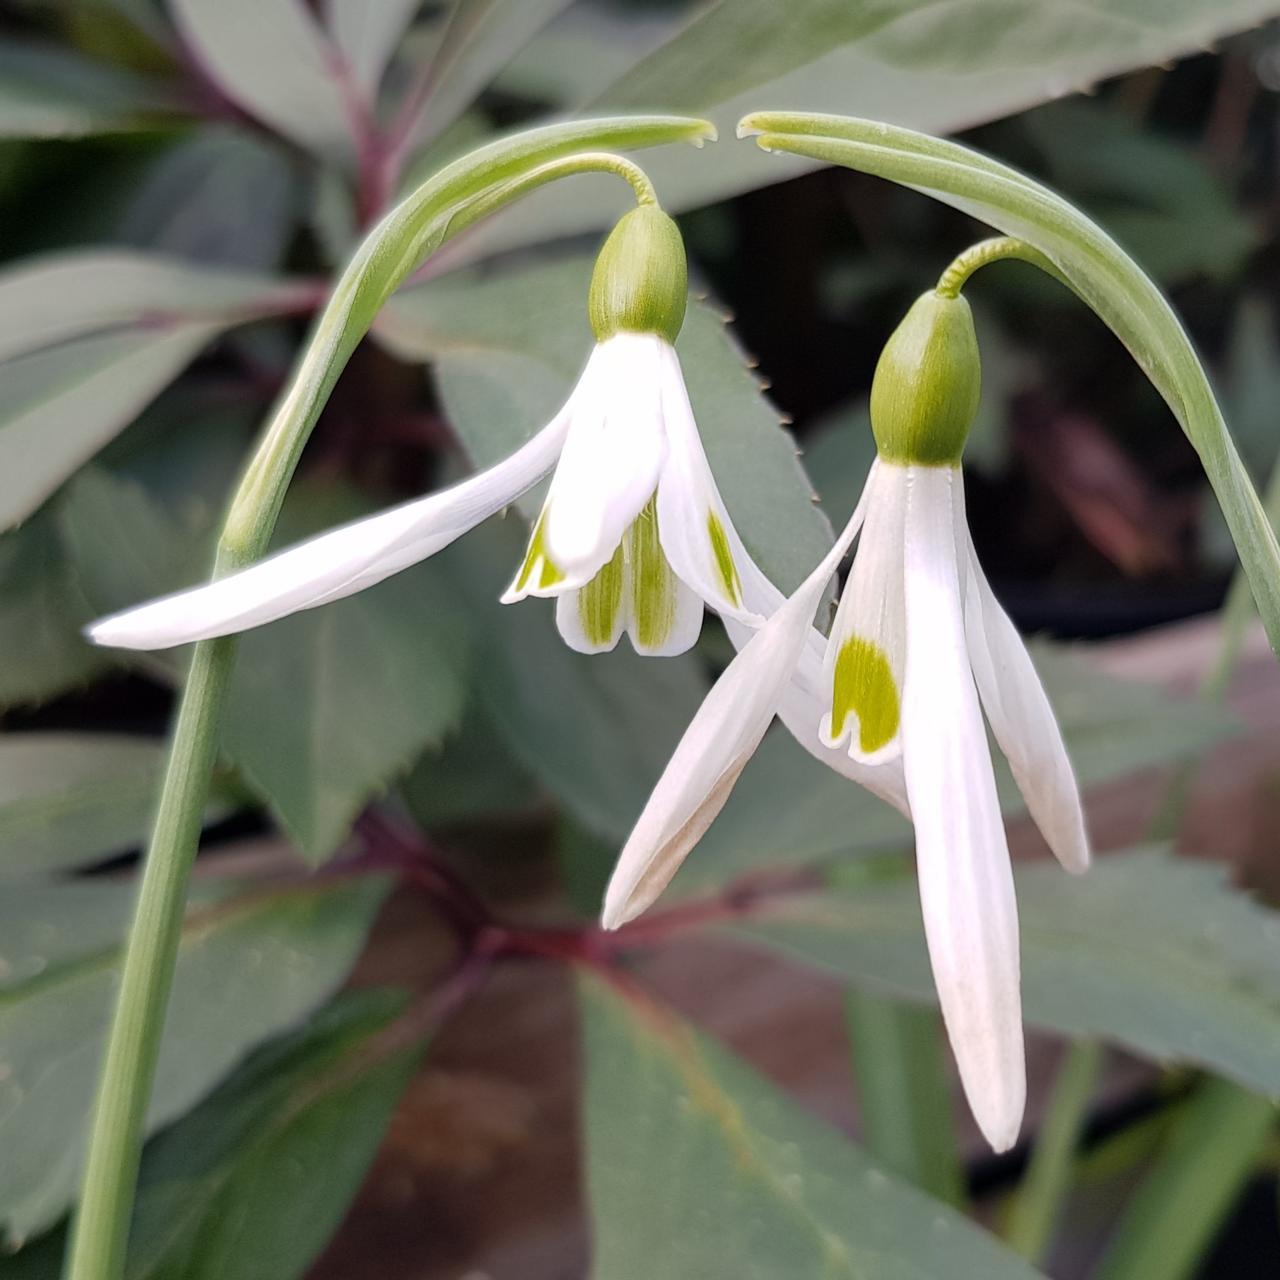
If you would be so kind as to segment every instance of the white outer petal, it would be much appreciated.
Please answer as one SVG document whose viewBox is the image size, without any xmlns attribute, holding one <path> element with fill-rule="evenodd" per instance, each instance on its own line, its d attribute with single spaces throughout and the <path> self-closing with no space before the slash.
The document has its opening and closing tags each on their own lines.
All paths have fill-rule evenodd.
<svg viewBox="0 0 1280 1280">
<path fill-rule="evenodd" d="M 552 561 L 566 577 L 550 595 L 585 583 L 611 558 L 624 533 L 654 493 L 668 451 L 660 406 L 663 351 L 670 345 L 655 334 L 619 333 L 596 346 L 570 403 L 570 428 L 545 503 L 545 546 Z"/>
<path fill-rule="evenodd" d="M 965 527 L 963 549 L 968 565 L 965 604 L 966 633 L 971 663 L 981 701 L 995 737 L 1008 760 L 1016 782 L 1027 803 L 1030 814 L 1063 867 L 1074 874 L 1086 871 L 1090 863 L 1090 851 L 1078 785 L 1058 724 L 1038 674 L 1017 630 L 992 593 Z"/>
<path fill-rule="evenodd" d="M 569 419 L 564 409 L 524 446 L 498 464 L 443 491 L 337 528 L 209 584 L 183 591 L 95 622 L 85 632 L 96 644 L 143 650 L 160 649 L 243 631 L 361 591 L 434 554 L 524 493 L 550 471 L 564 443 Z"/>
<path fill-rule="evenodd" d="M 704 450 L 676 351 L 668 345 L 663 353 L 662 408 L 669 450 L 658 485 L 658 516 L 663 548 L 677 574 L 716 612 L 758 625 L 781 604 L 783 599 L 749 555 L 731 519 L 716 484 Z M 712 513 L 718 519 L 738 574 L 740 594 L 737 602 L 726 594 L 717 567 L 707 521 Z"/>
<path fill-rule="evenodd" d="M 798 589 L 748 641 L 710 691 L 682 738 L 624 846 L 606 892 L 601 924 L 613 930 L 640 914 L 658 897 L 725 803 L 740 774 L 761 741 L 778 708 L 795 665 L 809 640 L 812 617 L 827 583 L 850 546 L 862 521 L 862 503 L 830 552 Z"/>
<path fill-rule="evenodd" d="M 983 721 L 965 644 L 960 549 L 956 545 L 954 507 L 962 480 L 958 468 L 911 467 L 906 534 L 907 664 L 903 713 L 903 762 L 915 829 L 920 892 L 930 957 L 944 1018 L 967 1097 L 979 1126 L 994 1150 L 1007 1150 L 1016 1140 L 1025 1104 L 1025 1068 L 1021 1017 L 1018 925 L 1012 873 Z"/>
</svg>

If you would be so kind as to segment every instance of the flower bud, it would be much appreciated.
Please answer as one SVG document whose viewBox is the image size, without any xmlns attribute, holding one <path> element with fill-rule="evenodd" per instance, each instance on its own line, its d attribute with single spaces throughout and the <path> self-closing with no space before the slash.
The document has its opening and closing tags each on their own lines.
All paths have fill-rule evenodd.
<svg viewBox="0 0 1280 1280">
<path fill-rule="evenodd" d="M 657 333 L 673 344 L 683 324 L 687 301 L 687 265 L 682 238 L 674 220 L 653 204 L 638 206 L 622 217 L 607 238 L 597 258 L 589 292 L 589 317 L 597 342 L 621 332 Z"/>
<path fill-rule="evenodd" d="M 931 290 L 917 299 L 886 344 L 875 371 L 870 401 L 872 427 L 880 457 L 892 463 L 932 466 L 957 464 L 979 404 L 981 375 L 979 353 L 970 307 L 962 296 L 947 296 Z"/>
</svg>

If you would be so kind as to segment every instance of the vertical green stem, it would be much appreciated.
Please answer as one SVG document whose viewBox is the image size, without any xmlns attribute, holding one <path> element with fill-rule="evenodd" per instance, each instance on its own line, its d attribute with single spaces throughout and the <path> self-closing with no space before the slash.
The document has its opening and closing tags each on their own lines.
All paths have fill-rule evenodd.
<svg viewBox="0 0 1280 1280">
<path fill-rule="evenodd" d="M 935 1009 L 918 1007 L 860 992 L 850 992 L 846 998 L 846 1014 L 866 1146 L 884 1166 L 940 1199 L 959 1207 L 965 1202 L 964 1186 L 953 1123 L 938 1013 Z"/>
<path fill-rule="evenodd" d="M 235 640 L 206 641 L 196 646 L 177 715 L 161 798 L 147 853 L 93 1113 L 80 1207 L 76 1213 L 65 1271 L 68 1280 L 93 1280 L 122 1274 L 145 1115 L 160 1044 L 164 1013 L 175 969 L 190 868 L 197 847 L 206 797 L 217 748 L 217 729 L 234 660 Z"/>
<path fill-rule="evenodd" d="M 1130 1203 L 1097 1273 L 1096 1280 L 1184 1280 L 1191 1275 L 1252 1173 L 1275 1125 L 1276 1109 L 1272 1102 L 1219 1079 L 1206 1079 L 1180 1119 L 1164 1151 Z"/>
<path fill-rule="evenodd" d="M 234 664 L 235 640 L 221 639 L 196 644 L 176 719 L 159 807 L 146 855 L 92 1116 L 82 1187 L 64 1267 L 65 1280 L 117 1280 L 123 1273 L 146 1115 L 177 958 L 189 878 L 199 839 L 202 815 L 217 750 L 218 727 Z M 419 263 L 460 227 L 545 183 L 576 173 L 604 171 L 626 179 L 640 201 L 652 201 L 653 189 L 639 167 L 611 153 L 582 150 L 594 133 L 591 121 L 533 131 L 491 145 L 448 167 L 384 218 L 364 242 L 335 285 L 299 363 L 237 488 L 221 532 L 215 577 L 257 560 L 265 551 L 301 451 L 344 365 L 371 325 L 380 306 Z M 715 135 L 702 122 L 635 117 L 597 126 L 602 139 L 633 145 Z"/>
<path fill-rule="evenodd" d="M 1072 1178 L 1073 1164 L 1086 1112 L 1102 1058 L 1102 1050 L 1096 1042 L 1082 1041 L 1068 1047 L 1058 1074 L 1048 1108 L 1037 1137 L 1030 1164 L 1012 1204 L 1004 1234 L 1008 1243 L 1031 1261 L 1038 1264 L 1049 1245 Z"/>
</svg>

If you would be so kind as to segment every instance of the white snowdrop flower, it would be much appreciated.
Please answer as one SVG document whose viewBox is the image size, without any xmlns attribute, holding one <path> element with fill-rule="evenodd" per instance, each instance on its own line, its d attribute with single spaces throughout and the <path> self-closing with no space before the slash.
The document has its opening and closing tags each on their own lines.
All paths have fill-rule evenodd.
<svg viewBox="0 0 1280 1280">
<path fill-rule="evenodd" d="M 148 603 L 96 622 L 86 632 L 97 644 L 134 649 L 159 649 L 239 632 L 352 595 L 434 554 L 555 472 L 525 558 L 503 600 L 510 603 L 528 595 L 557 596 L 557 625 L 569 645 L 586 653 L 612 649 L 625 629 L 638 652 L 661 655 L 680 653 L 696 642 L 705 605 L 751 623 L 764 620 L 746 598 L 773 599 L 773 590 L 749 558 L 724 506 L 704 453 L 673 343 L 683 323 L 687 298 L 687 267 L 679 229 L 656 205 L 642 204 L 622 217 L 602 247 L 593 275 L 588 306 L 597 344 L 568 400 L 548 425 L 501 463 L 448 489 L 330 531 L 225 578 Z"/>
<path fill-rule="evenodd" d="M 919 885 L 930 958 L 946 1025 L 969 1102 L 985 1137 L 999 1151 L 1015 1142 L 1026 1102 L 1017 915 L 1011 868 L 982 711 L 1048 844 L 1068 871 L 1083 872 L 1090 860 L 1078 789 L 1054 715 L 1024 645 L 988 585 L 976 558 L 965 516 L 960 456 L 979 398 L 980 358 L 967 302 L 932 291 L 917 301 L 890 340 L 877 367 L 870 406 L 878 453 L 856 511 L 826 560 L 754 636 L 731 624 L 742 649 L 701 706 L 627 842 L 607 892 L 602 923 L 615 929 L 652 903 L 717 813 L 776 713 L 810 750 L 908 811 L 915 828 Z M 811 621 L 825 587 L 860 531 L 859 546 L 824 653 L 816 654 Z"/>
</svg>

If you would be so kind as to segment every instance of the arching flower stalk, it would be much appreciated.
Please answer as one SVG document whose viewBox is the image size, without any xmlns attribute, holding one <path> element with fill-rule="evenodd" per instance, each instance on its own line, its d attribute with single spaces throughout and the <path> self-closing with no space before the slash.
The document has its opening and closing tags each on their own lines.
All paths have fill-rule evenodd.
<svg viewBox="0 0 1280 1280">
<path fill-rule="evenodd" d="M 354 594 L 435 554 L 555 471 L 524 560 L 502 600 L 509 603 L 530 595 L 557 597 L 556 624 L 569 645 L 586 653 L 612 649 L 625 630 L 638 652 L 658 655 L 682 653 L 699 637 L 704 605 L 747 622 L 762 622 L 760 600 L 772 603 L 777 594 L 751 561 L 727 513 L 706 460 L 674 345 L 686 312 L 687 270 L 683 244 L 675 222 L 652 202 L 643 202 L 621 219 L 604 244 L 593 272 L 588 308 L 597 343 L 564 407 L 532 439 L 502 462 L 448 489 L 340 527 L 214 582 L 141 605 L 95 623 L 86 632 L 97 644 L 134 649 L 158 649 L 239 632 Z"/>
<path fill-rule="evenodd" d="M 890 799 L 901 785 L 915 829 L 920 892 L 929 951 L 942 1010 L 968 1099 L 983 1133 L 997 1151 L 1016 1140 L 1025 1102 L 1017 914 L 1011 868 L 982 711 L 1009 763 L 1035 819 L 1060 862 L 1074 873 L 1085 870 L 1090 859 L 1078 791 L 1058 726 L 1024 644 L 994 597 L 977 561 L 965 518 L 961 452 L 978 403 L 981 366 L 968 302 L 940 288 L 918 299 L 885 348 L 872 385 L 871 412 L 878 454 L 856 510 L 829 555 L 744 647 L 704 701 L 630 836 L 607 891 L 602 923 L 614 929 L 652 904 L 721 807 L 776 713 L 829 764 L 842 755 Z M 860 532 L 858 551 L 815 677 L 812 620 L 827 584 Z"/>
</svg>

